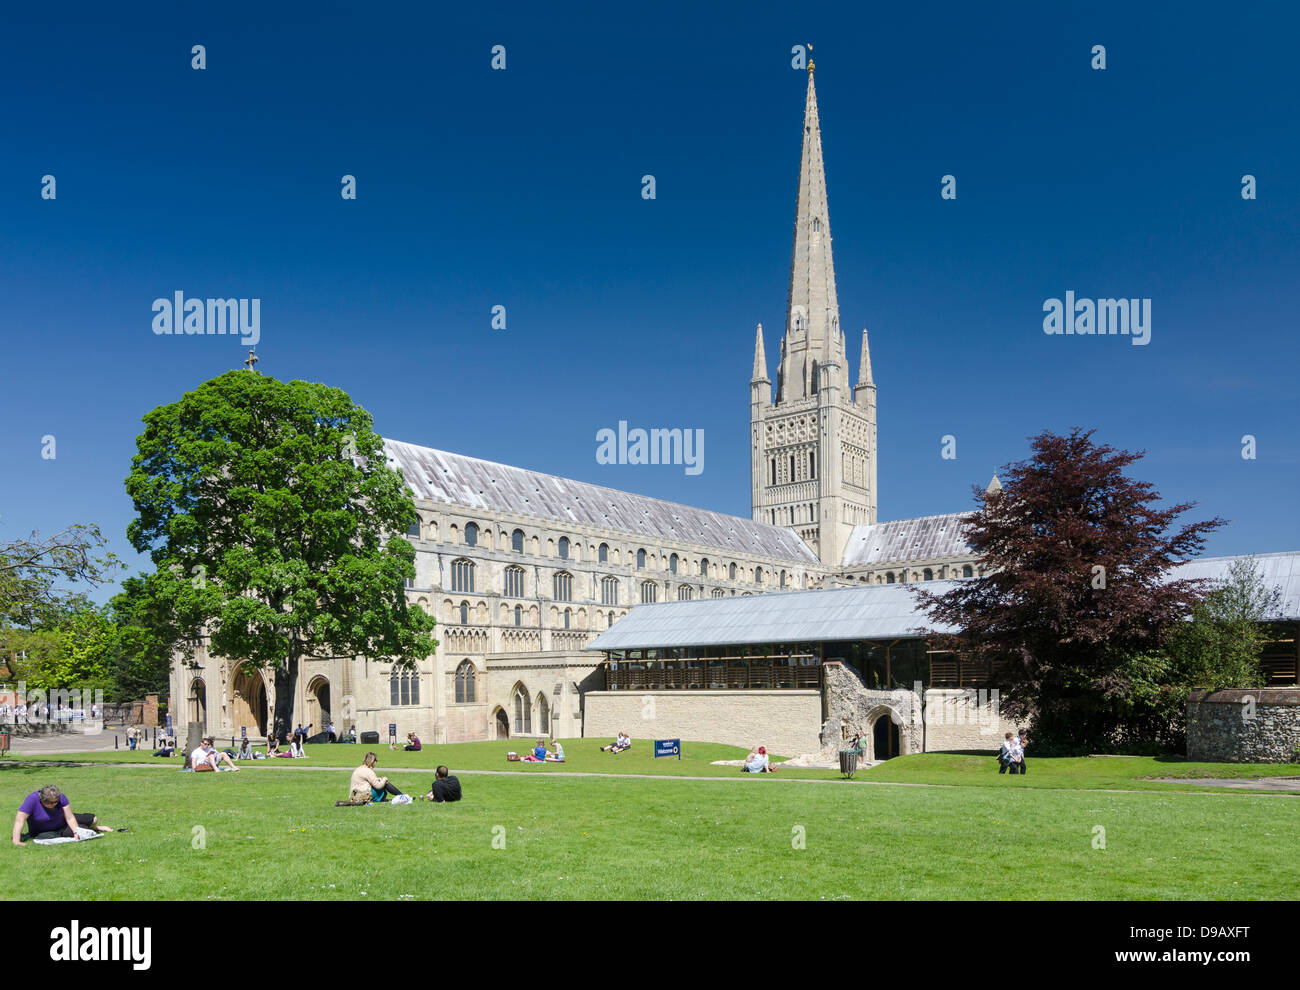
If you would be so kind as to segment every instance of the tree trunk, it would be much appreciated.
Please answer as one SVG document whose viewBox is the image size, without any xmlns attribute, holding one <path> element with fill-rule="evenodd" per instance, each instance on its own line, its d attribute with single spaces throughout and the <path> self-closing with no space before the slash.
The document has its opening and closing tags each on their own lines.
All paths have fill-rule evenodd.
<svg viewBox="0 0 1300 990">
<path fill-rule="evenodd" d="M 296 639 L 290 641 L 289 651 L 285 663 L 276 667 L 274 680 L 275 684 L 275 703 L 271 730 L 277 739 L 283 740 L 293 729 L 293 705 L 299 668 L 300 646 Z"/>
</svg>

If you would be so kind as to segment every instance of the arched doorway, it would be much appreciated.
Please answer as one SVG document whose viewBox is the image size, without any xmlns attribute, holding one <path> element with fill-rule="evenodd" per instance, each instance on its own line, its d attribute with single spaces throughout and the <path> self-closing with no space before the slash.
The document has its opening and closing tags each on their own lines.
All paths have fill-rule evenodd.
<svg viewBox="0 0 1300 990">
<path fill-rule="evenodd" d="M 202 678 L 195 678 L 192 682 L 188 700 L 189 704 L 188 721 L 198 723 L 205 732 L 207 728 L 206 720 L 207 716 L 206 685 Z"/>
<path fill-rule="evenodd" d="M 872 726 L 873 752 L 873 760 L 882 761 L 898 756 L 901 751 L 900 727 L 891 716 L 892 712 L 887 710 L 878 715 Z"/>
<path fill-rule="evenodd" d="M 312 726 L 312 735 L 326 731 L 331 716 L 330 693 L 329 680 L 323 676 L 317 676 L 308 683 L 306 694 L 306 716 L 303 724 Z"/>
<path fill-rule="evenodd" d="M 496 739 L 508 739 L 510 734 L 508 716 L 504 709 L 498 707 L 495 712 Z"/>
<path fill-rule="evenodd" d="M 251 734 L 266 736 L 268 719 L 268 706 L 265 682 L 260 671 L 241 669 L 236 671 L 231 687 L 232 705 L 232 725 L 236 730 L 245 726 Z"/>
</svg>

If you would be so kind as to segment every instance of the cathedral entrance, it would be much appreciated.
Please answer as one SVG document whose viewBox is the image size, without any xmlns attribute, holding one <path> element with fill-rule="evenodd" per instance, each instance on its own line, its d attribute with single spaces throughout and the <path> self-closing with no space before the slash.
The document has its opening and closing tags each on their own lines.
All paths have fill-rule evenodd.
<svg viewBox="0 0 1300 990">
<path fill-rule="evenodd" d="M 305 724 L 312 725 L 312 735 L 326 731 L 331 717 L 330 688 L 328 679 L 322 676 L 317 676 L 310 681 L 307 687 L 306 698 L 306 711 Z"/>
<path fill-rule="evenodd" d="M 878 761 L 886 760 L 898 756 L 900 751 L 900 737 L 899 726 L 895 724 L 888 712 L 879 715 L 872 726 L 874 759 Z"/>
<path fill-rule="evenodd" d="M 266 736 L 268 719 L 268 706 L 265 682 L 260 672 L 239 670 L 234 677 L 231 688 L 232 702 L 231 722 L 234 729 L 247 728 L 251 735 Z"/>
<path fill-rule="evenodd" d="M 206 684 L 201 678 L 197 678 L 192 682 L 188 702 L 188 721 L 198 723 L 205 732 L 207 728 L 206 719 Z"/>
<path fill-rule="evenodd" d="M 502 708 L 498 707 L 495 713 L 496 735 L 496 739 L 505 739 L 509 738 L 509 720 L 507 714 Z"/>
</svg>

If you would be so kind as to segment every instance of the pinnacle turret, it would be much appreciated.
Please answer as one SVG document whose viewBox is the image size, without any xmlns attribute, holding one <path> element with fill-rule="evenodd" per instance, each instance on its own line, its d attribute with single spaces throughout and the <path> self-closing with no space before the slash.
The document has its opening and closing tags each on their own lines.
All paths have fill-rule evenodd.
<svg viewBox="0 0 1300 990">
<path fill-rule="evenodd" d="M 761 322 L 757 326 L 752 382 L 768 382 L 766 362 L 763 339 L 763 328 Z"/>
</svg>

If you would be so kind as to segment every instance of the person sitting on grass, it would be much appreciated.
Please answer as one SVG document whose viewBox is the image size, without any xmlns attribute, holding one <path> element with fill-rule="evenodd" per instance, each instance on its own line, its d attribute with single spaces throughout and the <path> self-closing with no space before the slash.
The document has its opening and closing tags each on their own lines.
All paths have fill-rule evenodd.
<svg viewBox="0 0 1300 990">
<path fill-rule="evenodd" d="M 290 752 L 286 755 L 296 759 L 306 758 L 305 749 L 299 737 L 295 736 L 291 742 L 290 747 Z"/>
<path fill-rule="evenodd" d="M 756 773 L 773 772 L 773 768 L 771 768 L 765 747 L 759 746 L 755 749 L 750 751 L 742 768 L 742 772 Z"/>
<path fill-rule="evenodd" d="M 174 755 L 175 749 L 174 740 L 164 735 L 159 741 L 159 748 L 151 754 L 154 757 L 160 757 L 169 758 Z"/>
<path fill-rule="evenodd" d="M 565 754 L 562 746 L 556 739 L 551 740 L 552 753 L 545 757 L 546 761 L 551 762 L 565 762 Z"/>
<path fill-rule="evenodd" d="M 547 759 L 547 753 L 544 739 L 538 739 L 537 744 L 531 751 L 522 757 L 522 761 L 527 762 L 545 762 Z"/>
<path fill-rule="evenodd" d="M 336 802 L 336 806 L 355 806 L 386 801 L 387 795 L 399 796 L 403 793 L 386 778 L 376 775 L 374 769 L 377 759 L 375 752 L 369 752 L 364 756 L 362 765 L 352 772 L 350 784 L 350 795 L 348 800 Z"/>
<path fill-rule="evenodd" d="M 405 751 L 422 751 L 422 743 L 414 731 L 408 733 L 406 744 L 401 748 Z M 390 750 L 395 750 L 399 747 L 394 743 L 390 743 Z"/>
<path fill-rule="evenodd" d="M 602 751 L 608 751 L 617 754 L 622 752 L 631 747 L 631 738 L 624 732 L 620 731 L 614 743 L 602 748 Z"/>
<path fill-rule="evenodd" d="M 239 750 L 236 756 L 237 760 L 253 760 L 253 754 L 250 741 L 247 737 L 243 737 Z"/>
<path fill-rule="evenodd" d="M 449 775 L 448 767 L 441 765 L 436 768 L 435 778 L 428 794 L 422 796 L 422 800 L 427 800 L 439 803 L 460 801 L 462 797 L 461 785 L 457 777 Z"/>
<path fill-rule="evenodd" d="M 47 785 L 25 797 L 16 816 L 12 835 L 13 845 L 21 847 L 26 839 L 46 839 L 58 837 L 80 839 L 78 827 L 91 828 L 102 833 L 113 832 L 112 828 L 99 824 L 96 816 L 91 813 L 74 814 L 67 798 L 56 785 Z M 24 834 L 24 824 L 28 831 Z"/>
<path fill-rule="evenodd" d="M 200 746 L 191 753 L 191 769 L 197 772 L 210 771 L 219 771 L 221 763 L 225 763 L 228 771 L 239 771 L 228 753 L 216 751 L 211 737 L 206 737 L 201 742 Z"/>
</svg>

